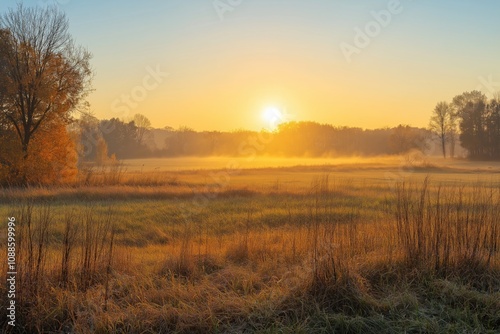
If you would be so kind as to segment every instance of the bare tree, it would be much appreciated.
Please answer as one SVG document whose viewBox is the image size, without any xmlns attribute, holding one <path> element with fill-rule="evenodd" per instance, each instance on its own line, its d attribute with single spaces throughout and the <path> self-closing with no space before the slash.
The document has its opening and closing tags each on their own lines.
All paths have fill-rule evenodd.
<svg viewBox="0 0 500 334">
<path fill-rule="evenodd" d="M 429 127 L 431 131 L 437 135 L 441 142 L 443 157 L 446 158 L 446 146 L 450 137 L 452 133 L 452 123 L 454 120 L 453 114 L 453 110 L 450 105 L 446 102 L 439 102 L 436 106 L 431 117 Z"/>
<path fill-rule="evenodd" d="M 151 129 L 151 123 L 149 119 L 145 116 L 141 114 L 135 114 L 133 120 L 137 128 L 137 140 L 139 145 L 141 145 L 143 141 L 145 133 Z"/>
<path fill-rule="evenodd" d="M 91 56 L 89 52 L 75 45 L 68 31 L 68 21 L 64 13 L 56 7 L 40 8 L 28 8 L 19 3 L 16 9 L 10 9 L 0 17 L 0 62 L 2 69 L 0 73 L 0 124 L 7 123 L 16 133 L 20 143 L 24 159 L 28 158 L 30 143 L 35 134 L 42 128 L 49 129 L 52 124 L 67 124 L 71 119 L 71 114 L 81 106 L 86 95 L 90 90 L 91 71 L 89 63 Z"/>
</svg>

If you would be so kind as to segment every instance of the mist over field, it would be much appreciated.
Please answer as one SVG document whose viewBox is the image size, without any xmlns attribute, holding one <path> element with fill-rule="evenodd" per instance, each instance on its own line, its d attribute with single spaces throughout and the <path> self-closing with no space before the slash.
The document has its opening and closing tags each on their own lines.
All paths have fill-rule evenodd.
<svg viewBox="0 0 500 334">
<path fill-rule="evenodd" d="M 128 171 L 142 171 L 146 172 L 155 171 L 209 170 L 214 169 L 244 169 L 317 166 L 345 169 L 354 168 L 366 168 L 375 167 L 391 169 L 398 168 L 426 167 L 457 169 L 465 171 L 488 171 L 494 173 L 500 173 L 500 162 L 470 162 L 466 160 L 455 160 L 445 161 L 437 157 L 424 156 L 420 154 L 409 154 L 398 156 L 352 157 L 335 157 L 313 158 L 260 156 L 256 157 L 251 156 L 247 157 L 229 156 L 195 157 L 163 158 L 135 159 L 127 159 L 121 160 L 122 166 Z"/>
</svg>

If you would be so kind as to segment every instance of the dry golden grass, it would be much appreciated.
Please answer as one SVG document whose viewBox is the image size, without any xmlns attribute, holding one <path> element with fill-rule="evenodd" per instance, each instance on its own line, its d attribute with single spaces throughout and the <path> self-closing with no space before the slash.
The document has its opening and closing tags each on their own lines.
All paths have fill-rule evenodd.
<svg viewBox="0 0 500 334">
<path fill-rule="evenodd" d="M 454 183 L 422 179 L 394 185 L 371 179 L 356 180 L 306 172 L 298 184 L 280 185 L 278 181 L 250 182 L 245 187 L 229 186 L 200 206 L 192 201 L 197 192 L 207 195 L 202 172 L 196 172 L 200 180 L 190 183 L 179 173 L 171 184 L 133 185 L 129 181 L 101 188 L 96 185 L 4 191 L 2 212 L 18 217 L 18 260 L 20 264 L 17 330 L 28 332 L 126 333 L 295 332 L 397 333 L 402 332 L 494 332 L 500 327 L 500 225 L 500 188 L 497 183 Z M 243 180 L 254 180 L 253 171 L 236 176 Z M 1 263 L 0 274 L 5 276 L 7 264 Z M 190 216 L 182 215 L 185 209 L 192 210 Z"/>
</svg>

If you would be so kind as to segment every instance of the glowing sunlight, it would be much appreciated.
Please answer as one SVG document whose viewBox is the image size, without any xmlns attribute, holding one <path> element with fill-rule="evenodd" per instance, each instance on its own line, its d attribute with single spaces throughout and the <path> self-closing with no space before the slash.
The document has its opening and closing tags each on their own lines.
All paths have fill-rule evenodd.
<svg viewBox="0 0 500 334">
<path fill-rule="evenodd" d="M 265 127 L 271 130 L 275 130 L 279 125 L 285 121 L 283 112 L 278 108 L 273 106 L 268 107 L 263 110 L 262 114 L 262 119 L 263 119 L 265 123 Z"/>
</svg>

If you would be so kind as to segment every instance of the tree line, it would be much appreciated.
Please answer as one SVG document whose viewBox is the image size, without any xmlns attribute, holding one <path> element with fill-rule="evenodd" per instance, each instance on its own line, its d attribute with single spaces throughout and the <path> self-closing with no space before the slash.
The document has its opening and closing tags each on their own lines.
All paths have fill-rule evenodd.
<svg viewBox="0 0 500 334">
<path fill-rule="evenodd" d="M 454 156 L 454 152 L 458 137 L 461 147 L 467 150 L 469 159 L 480 160 L 500 160 L 500 98 L 497 96 L 489 100 L 484 94 L 479 91 L 472 91 L 463 93 L 454 97 L 450 103 L 444 101 L 437 104 L 432 114 L 429 127 L 440 141 L 443 157 Z"/>
<path fill-rule="evenodd" d="M 144 125 L 151 124 L 143 115 L 137 114 L 132 121 L 127 122 L 115 118 L 100 121 L 95 118 L 88 116 L 78 122 L 79 145 L 82 149 L 82 160 L 90 162 L 94 161 L 101 162 L 108 158 L 117 159 L 127 159 L 151 157 L 214 156 L 270 155 L 295 157 L 346 156 L 358 155 L 365 156 L 400 154 L 414 149 L 425 150 L 432 134 L 427 130 L 401 125 L 397 127 L 371 130 L 349 127 L 335 127 L 331 125 L 312 122 L 292 122 L 280 124 L 275 132 L 242 130 L 229 132 L 215 131 L 196 131 L 188 127 L 156 129 Z M 142 125 L 139 119 L 145 120 Z M 255 143 L 248 146 L 244 143 Z"/>
</svg>

